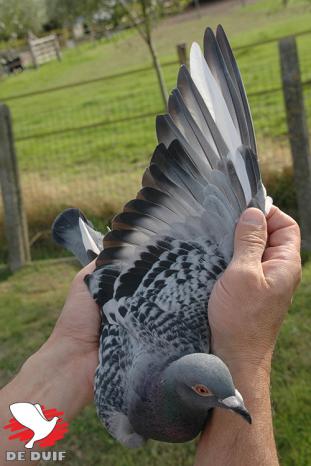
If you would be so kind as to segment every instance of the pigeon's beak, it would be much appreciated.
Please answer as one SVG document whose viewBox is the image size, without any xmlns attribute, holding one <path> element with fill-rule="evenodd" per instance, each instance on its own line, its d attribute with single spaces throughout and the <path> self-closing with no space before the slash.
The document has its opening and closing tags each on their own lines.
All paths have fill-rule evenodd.
<svg viewBox="0 0 311 466">
<path fill-rule="evenodd" d="M 220 405 L 224 408 L 229 409 L 235 412 L 240 415 L 250 424 L 252 423 L 252 419 L 244 404 L 243 399 L 240 393 L 239 393 L 237 389 L 235 392 L 235 396 L 231 396 L 221 400 L 219 400 Z"/>
</svg>

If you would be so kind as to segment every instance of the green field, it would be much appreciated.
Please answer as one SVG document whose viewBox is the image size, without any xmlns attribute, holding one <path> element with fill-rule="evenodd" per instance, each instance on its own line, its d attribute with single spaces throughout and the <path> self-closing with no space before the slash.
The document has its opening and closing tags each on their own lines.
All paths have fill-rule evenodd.
<svg viewBox="0 0 311 466">
<path fill-rule="evenodd" d="M 164 110 L 153 69 L 115 77 L 115 75 L 150 66 L 150 58 L 145 45 L 135 31 L 126 31 L 111 38 L 82 44 L 73 49 L 63 50 L 63 62 L 53 62 L 0 81 L 0 100 L 5 101 L 11 108 L 24 196 L 29 221 L 34 257 L 44 257 L 37 247 L 49 237 L 48 228 L 59 209 L 71 206 L 80 206 L 92 219 L 107 219 L 138 191 L 142 173 L 156 144 L 154 124 L 155 115 Z M 238 62 L 250 97 L 263 173 L 281 169 L 290 164 L 290 159 L 280 78 L 277 42 L 240 48 L 246 45 L 305 31 L 311 30 L 311 3 L 307 0 L 290 0 L 287 7 L 283 9 L 281 0 L 264 0 L 252 2 L 243 8 L 240 1 L 222 2 L 202 8 L 200 17 L 193 11 L 162 20 L 155 29 L 154 36 L 168 89 L 174 86 L 178 69 L 176 62 L 176 43 L 185 42 L 190 46 L 193 39 L 201 42 L 206 25 L 214 27 L 219 23 L 223 24 L 235 49 Z M 303 81 L 311 79 L 311 61 L 310 57 L 311 37 L 311 33 L 297 37 Z M 106 79 L 42 94 L 32 94 L 48 89 L 101 78 Z M 305 86 L 306 110 L 311 110 L 311 87 Z M 0 253 L 3 261 L 7 255 L 1 240 Z M 0 204 L 0 239 L 2 217 Z M 12 98 L 24 94 L 31 94 L 22 98 Z"/>
<path fill-rule="evenodd" d="M 293 305 L 282 329 L 275 354 L 272 387 L 275 430 L 282 466 L 307 466 L 310 462 L 311 453 L 310 408 L 311 387 L 310 366 L 310 338 L 311 262 L 304 266 L 303 283 L 295 298 Z M 30 265 L 13 276 L 7 276 L 4 271 L 0 277 L 0 338 L 1 342 L 0 365 L 0 381 L 1 385 L 9 380 L 27 357 L 43 343 L 50 333 L 62 306 L 70 282 L 77 268 L 69 263 L 49 262 Z M 130 466 L 189 466 L 193 465 L 194 444 L 189 444 L 174 446 L 152 442 L 142 450 L 130 451 L 120 446 L 105 433 L 96 416 L 94 407 L 89 407 L 71 424 L 70 432 L 62 442 L 58 443 L 58 449 L 66 450 L 70 459 L 66 464 L 73 466 L 79 465 Z"/>
</svg>

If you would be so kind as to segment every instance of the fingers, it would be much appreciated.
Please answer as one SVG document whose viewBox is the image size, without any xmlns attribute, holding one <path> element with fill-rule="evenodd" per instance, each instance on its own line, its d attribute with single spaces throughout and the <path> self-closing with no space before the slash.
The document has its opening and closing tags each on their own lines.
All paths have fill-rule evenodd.
<svg viewBox="0 0 311 466">
<path fill-rule="evenodd" d="M 267 225 L 269 234 L 269 238 L 268 242 L 269 246 L 265 251 L 263 258 L 263 268 L 265 276 L 271 280 L 278 283 L 279 290 L 290 288 L 294 291 L 301 279 L 300 236 L 300 232 L 299 227 L 295 221 L 289 216 L 275 206 L 269 214 L 267 218 Z M 281 276 L 283 281 L 286 285 L 281 286 Z"/>
<path fill-rule="evenodd" d="M 274 231 L 279 229 L 296 223 L 290 216 L 286 214 L 277 207 L 278 206 L 273 205 L 270 210 L 266 218 L 267 220 L 267 224 L 268 232 L 269 234 L 274 232 Z"/>
<path fill-rule="evenodd" d="M 233 260 L 239 262 L 251 264 L 261 263 L 262 256 L 266 245 L 267 237 L 267 232 L 265 216 L 259 209 L 253 208 L 248 208 L 242 214 L 236 228 L 235 234 L 234 251 Z"/>
<path fill-rule="evenodd" d="M 267 228 L 269 236 L 269 246 L 272 247 L 282 246 L 293 250 L 299 252 L 300 250 L 300 229 L 295 220 L 275 206 L 273 206 L 270 211 L 267 217 Z"/>
<path fill-rule="evenodd" d="M 92 273 L 95 267 L 95 260 L 78 272 L 71 285 L 64 307 L 55 327 L 55 331 L 60 332 L 69 336 L 74 337 L 75 340 L 97 344 L 100 322 L 100 315 L 98 306 L 92 297 L 84 281 L 84 277 L 89 273 Z"/>
</svg>

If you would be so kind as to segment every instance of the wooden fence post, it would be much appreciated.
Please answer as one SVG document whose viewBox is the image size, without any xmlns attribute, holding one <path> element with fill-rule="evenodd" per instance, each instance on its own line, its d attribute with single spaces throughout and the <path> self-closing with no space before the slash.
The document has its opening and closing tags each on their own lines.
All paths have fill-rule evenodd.
<svg viewBox="0 0 311 466">
<path fill-rule="evenodd" d="M 28 236 L 28 231 L 25 212 L 23 206 L 21 190 L 18 169 L 13 137 L 12 124 L 9 108 L 5 104 L 0 104 L 0 183 L 2 192 L 5 229 L 9 253 L 9 266 L 12 272 L 23 266 L 28 261 L 30 261 L 30 252 Z"/>
<path fill-rule="evenodd" d="M 33 36 L 31 32 L 28 32 L 28 43 L 29 49 L 31 56 L 34 68 L 38 68 L 38 64 L 36 56 L 35 51 L 32 44 L 32 38 Z"/>
<path fill-rule="evenodd" d="M 177 44 L 176 49 L 177 47 L 178 60 L 179 58 L 180 65 L 187 65 L 187 54 L 186 43 L 179 43 L 181 44 Z"/>
<path fill-rule="evenodd" d="M 57 35 L 55 35 L 54 42 L 55 53 L 58 61 L 61 61 L 61 54 L 60 47 Z"/>
<path fill-rule="evenodd" d="M 298 203 L 300 223 L 302 235 L 302 248 L 311 252 L 311 165 L 310 150 L 307 120 L 304 105 L 302 84 L 301 84 L 298 52 L 295 37 L 290 37 L 284 38 L 279 41 L 279 48 L 284 98 L 287 117 L 287 121 L 294 173 L 294 177 Z"/>
</svg>

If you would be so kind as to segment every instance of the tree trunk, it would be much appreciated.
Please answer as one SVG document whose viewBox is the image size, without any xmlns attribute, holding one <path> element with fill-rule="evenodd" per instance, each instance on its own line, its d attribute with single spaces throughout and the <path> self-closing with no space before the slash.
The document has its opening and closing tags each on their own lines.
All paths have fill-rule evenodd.
<svg viewBox="0 0 311 466">
<path fill-rule="evenodd" d="M 165 111 L 167 111 L 167 107 L 168 95 L 161 67 L 158 59 L 156 50 L 153 44 L 152 35 L 151 16 L 150 5 L 150 1 L 144 0 L 140 0 L 141 10 L 141 15 L 143 19 L 144 25 L 143 29 L 140 24 L 137 20 L 132 14 L 129 8 L 126 6 L 124 1 L 121 1 L 121 4 L 124 10 L 128 15 L 131 22 L 147 45 L 149 49 L 152 58 L 153 66 L 156 72 L 157 77 L 164 106 Z"/>
<path fill-rule="evenodd" d="M 155 69 L 158 81 L 165 110 L 167 110 L 168 95 L 161 68 L 160 64 L 158 60 L 157 54 L 155 49 L 151 37 L 147 42 L 148 47 L 150 51 L 152 58 L 153 65 Z"/>
</svg>

